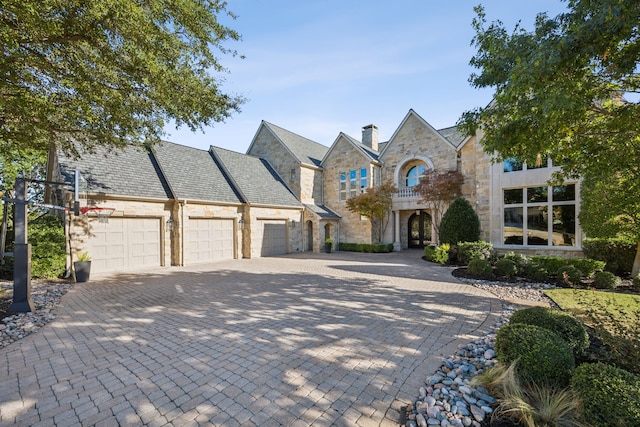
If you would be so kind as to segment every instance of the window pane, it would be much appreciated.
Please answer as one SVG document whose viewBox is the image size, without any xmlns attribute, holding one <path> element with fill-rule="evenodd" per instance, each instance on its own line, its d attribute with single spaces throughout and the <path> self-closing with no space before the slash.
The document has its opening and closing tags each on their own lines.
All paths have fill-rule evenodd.
<svg viewBox="0 0 640 427">
<path fill-rule="evenodd" d="M 561 206 L 553 206 L 553 246 L 575 246 L 575 234 L 576 228 L 575 209 L 575 205 L 565 205 Z"/>
<path fill-rule="evenodd" d="M 518 162 L 514 159 L 505 159 L 503 163 L 503 168 L 504 172 L 522 171 L 523 167 L 522 163 Z"/>
<path fill-rule="evenodd" d="M 522 206 L 517 208 L 504 208 L 504 223 L 503 234 L 504 244 L 513 245 L 523 245 L 523 210 Z"/>
<path fill-rule="evenodd" d="M 350 179 L 356 179 L 356 170 L 350 170 Z"/>
<path fill-rule="evenodd" d="M 504 190 L 504 204 L 514 204 L 523 203 L 523 191 L 520 187 L 520 189 L 510 189 Z"/>
<path fill-rule="evenodd" d="M 362 168 L 360 171 L 360 177 L 362 178 L 366 178 L 367 176 L 367 170 L 366 168 Z"/>
<path fill-rule="evenodd" d="M 540 206 L 538 207 L 531 207 L 527 208 L 527 245 L 548 245 L 548 206 Z"/>
<path fill-rule="evenodd" d="M 575 184 L 569 184 L 571 185 L 553 186 L 553 201 L 571 201 L 575 200 Z"/>
<path fill-rule="evenodd" d="M 527 169 L 531 169 L 546 168 L 548 163 L 547 159 L 549 159 L 545 156 L 539 158 L 537 162 L 531 164 L 527 163 Z"/>
<path fill-rule="evenodd" d="M 527 201 L 531 203 L 547 202 L 548 198 L 547 194 L 548 192 L 548 187 L 544 186 L 545 187 L 533 187 L 527 188 Z"/>
</svg>

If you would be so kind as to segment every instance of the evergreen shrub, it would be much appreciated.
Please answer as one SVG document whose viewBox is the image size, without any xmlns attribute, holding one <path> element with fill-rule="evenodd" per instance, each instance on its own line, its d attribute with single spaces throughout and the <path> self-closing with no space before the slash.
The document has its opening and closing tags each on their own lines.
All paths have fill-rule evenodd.
<svg viewBox="0 0 640 427">
<path fill-rule="evenodd" d="M 460 242 L 472 242 L 480 240 L 480 222 L 478 216 L 469 202 L 464 197 L 457 197 L 451 204 L 442 217 L 439 228 L 439 232 L 440 242 L 454 245 Z"/>
</svg>

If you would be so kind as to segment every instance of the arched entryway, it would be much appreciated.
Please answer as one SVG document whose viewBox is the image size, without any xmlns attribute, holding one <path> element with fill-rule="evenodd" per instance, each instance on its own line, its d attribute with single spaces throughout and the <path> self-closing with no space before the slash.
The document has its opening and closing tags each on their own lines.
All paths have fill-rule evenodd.
<svg viewBox="0 0 640 427">
<path fill-rule="evenodd" d="M 409 237 L 408 246 L 411 248 L 421 248 L 431 244 L 432 240 L 432 220 L 431 215 L 426 212 L 422 211 L 418 214 L 415 213 L 410 216 L 408 223 Z"/>
<path fill-rule="evenodd" d="M 313 223 L 310 219 L 306 224 L 307 230 L 307 251 L 313 251 Z"/>
</svg>

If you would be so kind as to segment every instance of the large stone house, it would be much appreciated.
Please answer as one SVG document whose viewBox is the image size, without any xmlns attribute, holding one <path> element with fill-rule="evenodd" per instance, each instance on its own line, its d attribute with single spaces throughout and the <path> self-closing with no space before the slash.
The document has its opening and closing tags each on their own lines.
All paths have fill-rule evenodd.
<svg viewBox="0 0 640 427">
<path fill-rule="evenodd" d="M 579 205 L 579 182 L 568 182 L 561 186 L 549 186 L 547 182 L 555 169 L 548 158 L 533 167 L 512 162 L 493 163 L 480 144 L 481 134 L 465 138 L 455 127 L 437 130 L 411 109 L 388 141 L 379 141 L 377 126 L 363 126 L 361 141 L 340 131 L 330 148 L 265 121 L 260 124 L 246 154 L 213 147 L 203 150 L 166 142 L 147 150 L 131 149 L 111 153 L 99 149 L 73 160 L 52 149 L 49 157 L 48 180 L 72 182 L 74 171 L 79 170 L 87 182 L 86 202 L 89 208 L 83 216 L 68 215 L 70 253 L 89 252 L 93 259 L 93 272 L 116 272 L 171 265 L 190 265 L 218 260 L 267 256 L 306 251 L 319 252 L 328 238 L 337 243 L 373 243 L 374 234 L 369 220 L 347 209 L 345 201 L 370 187 L 391 180 L 398 188 L 383 237 L 383 243 L 393 243 L 396 250 L 437 243 L 432 206 L 423 203 L 413 189 L 426 170 L 459 170 L 465 177 L 462 194 L 471 202 L 480 218 L 483 238 L 501 250 L 558 254 L 580 251 L 582 234 L 577 221 Z M 115 209 L 108 223 L 98 222 L 93 207 L 107 207 Z M 61 198 L 70 197 L 58 192 L 48 196 Z"/>
</svg>

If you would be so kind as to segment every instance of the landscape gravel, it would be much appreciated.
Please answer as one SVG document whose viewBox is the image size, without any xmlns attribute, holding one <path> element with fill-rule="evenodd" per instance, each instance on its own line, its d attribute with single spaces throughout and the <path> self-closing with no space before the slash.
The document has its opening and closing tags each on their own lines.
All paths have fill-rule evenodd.
<svg viewBox="0 0 640 427">
<path fill-rule="evenodd" d="M 59 302 L 62 296 L 69 290 L 73 283 L 61 281 L 57 282 L 39 281 L 33 281 L 31 287 L 31 294 L 34 305 L 35 311 L 27 313 L 19 313 L 3 318 L 0 322 L 0 348 L 4 347 L 38 330 L 55 318 L 54 308 Z M 4 291 L 3 298 L 11 297 L 13 293 L 13 282 L 1 281 L 0 288 Z"/>
<path fill-rule="evenodd" d="M 483 336 L 467 344 L 459 346 L 457 352 L 446 359 L 437 371 L 425 379 L 424 386 L 419 389 L 416 400 L 405 407 L 405 427 L 426 427 L 430 426 L 451 427 L 481 427 L 486 418 L 490 417 L 495 399 L 486 388 L 472 383 L 473 377 L 496 365 L 495 342 L 496 334 L 500 327 L 507 324 L 515 309 L 513 302 L 532 302 L 538 304 L 552 306 L 554 302 L 542 293 L 544 289 L 552 288 L 552 285 L 532 283 L 510 283 L 460 278 L 460 281 L 493 293 L 502 301 L 503 309 L 500 317 Z"/>
</svg>

